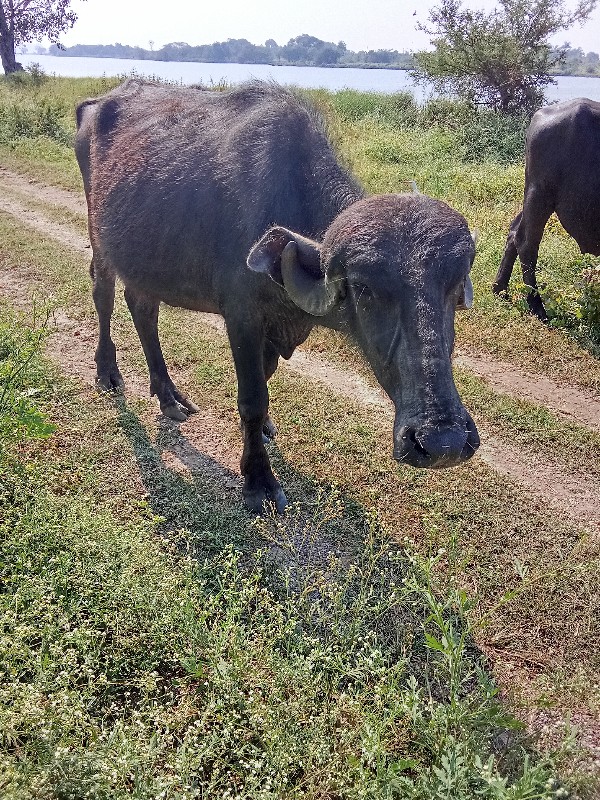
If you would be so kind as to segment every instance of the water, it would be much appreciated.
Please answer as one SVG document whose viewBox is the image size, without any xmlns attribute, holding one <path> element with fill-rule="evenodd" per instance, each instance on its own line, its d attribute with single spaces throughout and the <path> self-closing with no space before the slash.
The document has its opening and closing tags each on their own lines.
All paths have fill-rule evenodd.
<svg viewBox="0 0 600 800">
<path fill-rule="evenodd" d="M 346 88 L 387 93 L 402 91 L 411 91 L 419 102 L 427 98 L 427 92 L 414 84 L 407 71 L 381 69 L 331 68 L 233 64 L 224 64 L 102 58 L 62 57 L 44 55 L 24 54 L 18 57 L 24 67 L 36 62 L 49 74 L 72 77 L 129 75 L 134 69 L 139 75 L 153 76 L 186 84 L 220 82 L 237 83 L 251 78 L 272 79 L 281 84 L 291 84 L 306 88 L 324 88 L 334 91 Z M 556 85 L 547 87 L 546 96 L 549 101 L 565 100 L 577 97 L 586 97 L 600 101 L 600 78 L 558 76 Z"/>
</svg>

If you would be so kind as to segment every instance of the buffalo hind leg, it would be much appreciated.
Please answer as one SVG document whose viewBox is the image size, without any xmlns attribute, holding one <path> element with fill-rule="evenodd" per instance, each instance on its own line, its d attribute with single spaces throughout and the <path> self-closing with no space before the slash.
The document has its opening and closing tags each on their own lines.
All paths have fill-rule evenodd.
<svg viewBox="0 0 600 800">
<path fill-rule="evenodd" d="M 552 206 L 544 192 L 537 191 L 534 187 L 530 187 L 526 192 L 523 209 L 511 226 L 504 257 L 497 275 L 495 285 L 501 291 L 506 288 L 514 260 L 513 253 L 517 252 L 521 263 L 524 283 L 529 291 L 526 299 L 530 312 L 542 321 L 547 321 L 547 315 L 538 288 L 536 278 L 536 267 L 539 249 L 545 226 L 553 210 Z"/>
<path fill-rule="evenodd" d="M 243 496 L 246 507 L 255 514 L 264 513 L 266 502 L 270 501 L 274 503 L 278 513 L 282 513 L 287 504 L 287 500 L 281 486 L 273 474 L 263 440 L 263 430 L 268 418 L 268 409 L 269 401 L 265 370 L 264 337 L 261 330 L 228 324 L 227 329 L 235 365 L 238 384 L 238 407 L 243 429 L 244 441 L 240 467 L 244 479 Z M 269 362 L 275 369 L 274 357 Z"/>
<path fill-rule="evenodd" d="M 116 276 L 114 271 L 94 256 L 90 266 L 90 275 L 93 281 L 93 287 L 92 294 L 99 321 L 99 338 L 95 356 L 95 360 L 97 367 L 97 385 L 102 389 L 108 391 L 123 389 L 124 383 L 116 362 L 116 348 L 110 333 L 110 326 L 114 305 Z"/>
<path fill-rule="evenodd" d="M 521 211 L 511 223 L 503 257 L 492 287 L 494 294 L 499 295 L 504 295 L 507 291 L 514 264 L 518 255 L 515 240 L 515 235 L 521 221 L 522 215 Z"/>
<path fill-rule="evenodd" d="M 168 373 L 162 352 L 158 334 L 158 323 L 159 301 L 141 293 L 125 288 L 125 298 L 129 309 L 145 355 L 148 366 L 150 378 L 150 391 L 152 396 L 156 395 L 159 401 L 161 412 L 166 416 L 178 421 L 187 420 L 188 414 L 199 411 L 198 407 L 184 395 L 178 391 Z"/>
<path fill-rule="evenodd" d="M 522 218 L 515 235 L 515 242 L 522 268 L 524 285 L 530 290 L 526 299 L 531 313 L 543 322 L 547 321 L 547 314 L 538 290 L 536 278 L 536 267 L 540 245 L 546 224 L 552 213 L 553 208 L 544 192 L 540 192 L 532 188 L 526 195 Z"/>
</svg>

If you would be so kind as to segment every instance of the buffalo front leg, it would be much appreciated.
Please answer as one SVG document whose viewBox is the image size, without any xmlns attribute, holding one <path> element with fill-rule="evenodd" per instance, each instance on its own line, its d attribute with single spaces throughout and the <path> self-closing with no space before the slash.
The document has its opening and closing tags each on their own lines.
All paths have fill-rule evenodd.
<svg viewBox="0 0 600 800">
<path fill-rule="evenodd" d="M 106 266 L 101 260 L 94 256 L 90 266 L 90 275 L 93 281 L 93 287 L 92 294 L 99 321 L 99 337 L 98 344 L 95 354 L 95 360 L 97 367 L 97 385 L 102 389 L 107 391 L 123 389 L 124 384 L 123 379 L 117 365 L 116 356 L 116 348 L 110 333 L 111 318 L 114 306 L 116 276 L 114 270 Z"/>
<path fill-rule="evenodd" d="M 263 356 L 263 360 L 265 379 L 268 382 L 277 368 L 279 357 L 279 352 L 273 344 L 267 340 L 264 345 Z M 275 438 L 277 432 L 277 428 L 270 415 L 268 414 L 263 427 L 263 435 L 267 441 Z"/>
<path fill-rule="evenodd" d="M 261 330 L 250 330 L 244 326 L 228 324 L 227 328 L 236 370 L 238 385 L 238 407 L 243 430 L 244 443 L 240 466 L 244 479 L 243 496 L 246 507 L 255 514 L 264 513 L 266 502 L 270 501 L 274 503 L 278 513 L 282 513 L 287 504 L 287 500 L 281 486 L 273 474 L 263 440 L 263 430 L 267 422 L 269 399 L 265 372 L 264 347 L 264 336 Z"/>
<path fill-rule="evenodd" d="M 132 290 L 128 286 L 125 290 L 125 298 L 129 309 L 145 355 L 148 366 L 150 378 L 150 394 L 158 397 L 161 411 L 164 415 L 178 421 L 187 420 L 188 414 L 199 411 L 198 407 L 184 395 L 178 391 L 170 377 L 164 360 L 158 334 L 159 301 L 154 298 Z"/>
</svg>

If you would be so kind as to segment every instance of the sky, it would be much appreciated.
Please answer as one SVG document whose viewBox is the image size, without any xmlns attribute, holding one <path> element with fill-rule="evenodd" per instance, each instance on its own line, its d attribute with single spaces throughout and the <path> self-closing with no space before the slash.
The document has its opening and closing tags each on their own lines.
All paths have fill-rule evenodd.
<svg viewBox="0 0 600 800">
<path fill-rule="evenodd" d="M 271 37 L 280 45 L 303 32 L 328 41 L 344 41 L 350 50 L 377 49 L 394 49 L 408 51 L 427 48 L 428 37 L 415 29 L 417 21 L 426 22 L 429 9 L 436 1 L 422 0 L 290 0 L 221 0 L 210 2 L 195 0 L 171 0 L 167 3 L 149 0 L 74 0 L 72 6 L 79 18 L 73 29 L 61 37 L 63 45 L 121 43 L 149 48 L 150 40 L 156 50 L 166 43 L 179 41 L 194 45 L 226 40 L 230 38 L 244 38 L 255 44 L 262 44 Z M 600 6 L 583 28 L 575 27 L 558 35 L 554 43 L 561 44 L 566 41 L 587 51 L 600 51 Z M 492 9 L 495 0 L 480 0 L 467 3 L 474 7 Z M 566 0 L 567 6 L 572 8 L 574 0 Z"/>
</svg>

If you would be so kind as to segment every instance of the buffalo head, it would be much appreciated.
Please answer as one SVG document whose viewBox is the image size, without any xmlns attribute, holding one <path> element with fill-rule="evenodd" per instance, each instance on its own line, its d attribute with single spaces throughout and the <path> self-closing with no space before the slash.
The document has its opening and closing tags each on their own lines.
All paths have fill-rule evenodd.
<svg viewBox="0 0 600 800">
<path fill-rule="evenodd" d="M 453 380 L 451 362 L 454 339 L 454 317 L 456 309 L 469 308 L 473 301 L 473 289 L 469 273 L 476 249 L 465 219 L 444 203 L 422 195 L 379 195 L 353 203 L 332 222 L 321 244 L 281 227 L 272 228 L 253 248 L 248 258 L 249 268 L 266 273 L 284 288 L 291 301 L 320 324 L 347 332 L 358 342 L 377 378 L 395 405 L 394 458 L 402 463 L 424 468 L 451 467 L 471 457 L 480 445 L 476 425 L 461 402 Z"/>
</svg>

